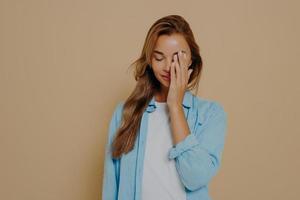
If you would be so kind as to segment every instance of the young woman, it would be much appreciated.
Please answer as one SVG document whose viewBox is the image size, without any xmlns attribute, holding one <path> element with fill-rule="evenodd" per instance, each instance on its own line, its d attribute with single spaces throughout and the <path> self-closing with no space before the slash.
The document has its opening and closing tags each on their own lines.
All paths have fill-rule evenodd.
<svg viewBox="0 0 300 200">
<path fill-rule="evenodd" d="M 134 62 L 136 86 L 131 94 L 125 102 L 121 101 L 117 105 L 110 121 L 108 139 L 106 146 L 102 194 L 102 200 L 210 200 L 208 185 L 212 178 L 217 172 L 220 167 L 221 157 L 223 150 L 227 124 L 227 115 L 221 104 L 216 101 L 202 98 L 192 94 L 190 90 L 198 86 L 202 64 L 202 60 L 199 53 L 199 49 L 189 25 L 184 18 L 178 15 L 170 15 L 157 20 L 148 31 L 140 57 Z"/>
</svg>

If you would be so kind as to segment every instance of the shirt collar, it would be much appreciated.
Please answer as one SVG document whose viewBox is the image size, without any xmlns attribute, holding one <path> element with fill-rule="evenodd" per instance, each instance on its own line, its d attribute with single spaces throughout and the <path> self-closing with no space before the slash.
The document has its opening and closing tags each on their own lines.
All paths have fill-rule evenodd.
<svg viewBox="0 0 300 200">
<path fill-rule="evenodd" d="M 189 108 L 192 106 L 193 99 L 193 95 L 190 90 L 186 90 L 184 96 L 182 104 L 184 107 Z M 153 96 L 150 101 L 147 108 L 145 109 L 149 112 L 150 112 L 154 111 L 156 107 L 155 102 L 155 97 Z"/>
</svg>

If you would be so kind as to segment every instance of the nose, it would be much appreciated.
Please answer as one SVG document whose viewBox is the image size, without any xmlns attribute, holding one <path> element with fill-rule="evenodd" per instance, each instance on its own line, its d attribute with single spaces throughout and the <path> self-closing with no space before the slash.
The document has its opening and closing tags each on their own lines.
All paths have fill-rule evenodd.
<svg viewBox="0 0 300 200">
<path fill-rule="evenodd" d="M 173 57 L 168 59 L 167 58 L 167 62 L 165 66 L 165 71 L 170 72 L 171 65 L 174 60 Z"/>
</svg>

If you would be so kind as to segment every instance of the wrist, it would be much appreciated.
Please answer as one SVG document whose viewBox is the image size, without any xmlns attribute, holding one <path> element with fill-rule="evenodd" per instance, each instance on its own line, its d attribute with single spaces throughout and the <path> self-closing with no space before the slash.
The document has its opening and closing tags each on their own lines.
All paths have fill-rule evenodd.
<svg viewBox="0 0 300 200">
<path fill-rule="evenodd" d="M 181 104 L 175 103 L 171 104 L 168 104 L 168 109 L 171 111 L 175 111 L 173 112 L 180 111 L 181 108 L 182 110 L 182 108 Z"/>
</svg>

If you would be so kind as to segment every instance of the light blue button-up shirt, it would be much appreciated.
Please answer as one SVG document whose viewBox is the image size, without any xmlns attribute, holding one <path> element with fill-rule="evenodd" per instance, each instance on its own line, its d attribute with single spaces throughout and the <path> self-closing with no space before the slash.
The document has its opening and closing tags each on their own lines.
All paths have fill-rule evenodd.
<svg viewBox="0 0 300 200">
<path fill-rule="evenodd" d="M 182 104 L 185 116 L 187 120 L 190 131 L 189 135 L 170 149 L 168 159 L 175 159 L 175 165 L 181 181 L 184 184 L 187 198 L 187 200 L 211 200 L 208 189 L 208 185 L 211 180 L 216 174 L 220 167 L 221 160 L 227 128 L 227 115 L 221 104 L 216 101 L 202 98 L 194 95 L 188 90 L 186 90 Z M 118 103 L 112 115 L 109 126 L 108 140 L 106 144 L 105 152 L 104 169 L 102 192 L 102 200 L 141 200 L 141 188 L 143 169 L 143 163 L 149 113 L 156 109 L 155 100 L 153 96 L 142 116 L 141 124 L 133 150 L 124 155 L 119 159 L 112 159 L 110 147 L 117 129 L 120 125 L 124 101 Z"/>
</svg>

